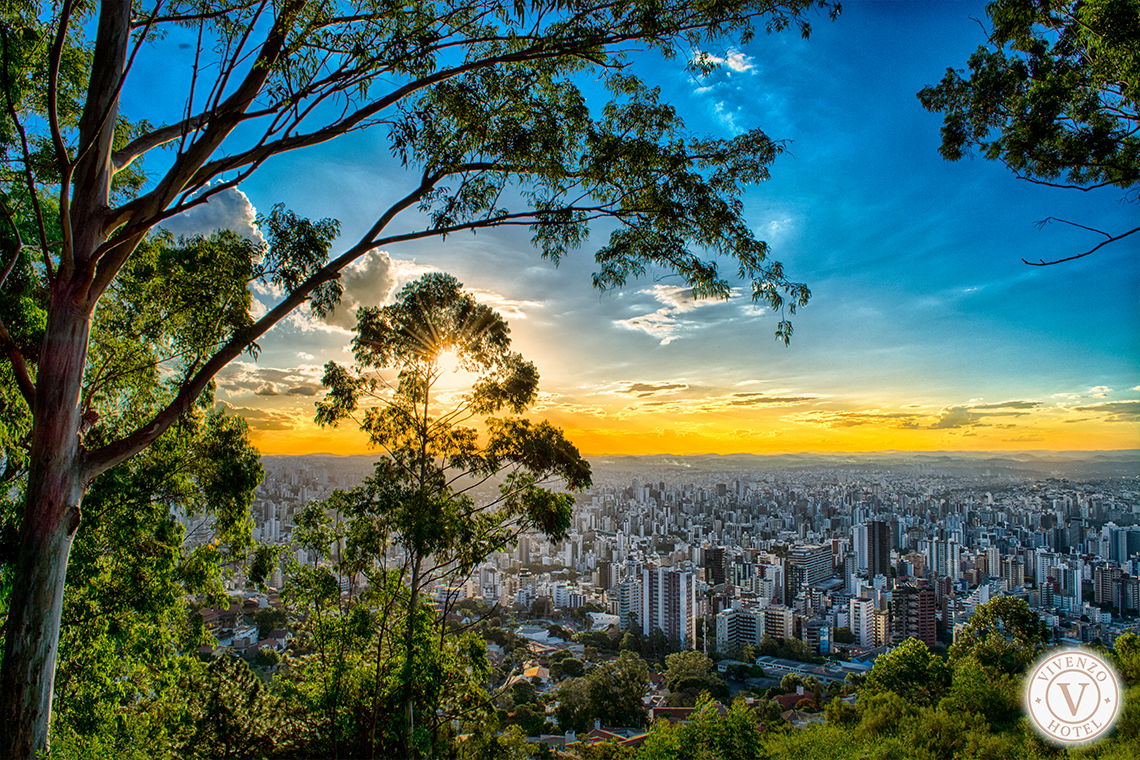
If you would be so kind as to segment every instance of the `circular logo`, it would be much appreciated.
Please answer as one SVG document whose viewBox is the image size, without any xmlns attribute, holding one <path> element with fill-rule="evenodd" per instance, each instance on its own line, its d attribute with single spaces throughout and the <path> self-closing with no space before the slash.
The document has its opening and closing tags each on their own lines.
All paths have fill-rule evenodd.
<svg viewBox="0 0 1140 760">
<path fill-rule="evenodd" d="M 1027 712 L 1038 731 L 1047 739 L 1059 744 L 1076 744 L 1090 741 L 1106 733 L 1114 724 L 1120 709 L 1120 681 L 1110 664 L 1097 655 L 1082 649 L 1054 650 L 1042 658 L 1030 671 L 1025 694 Z"/>
</svg>

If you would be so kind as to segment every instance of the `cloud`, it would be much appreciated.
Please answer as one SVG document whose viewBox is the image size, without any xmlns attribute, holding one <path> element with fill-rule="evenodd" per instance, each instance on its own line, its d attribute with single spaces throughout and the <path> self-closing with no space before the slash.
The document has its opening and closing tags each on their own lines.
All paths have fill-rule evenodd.
<svg viewBox="0 0 1140 760">
<path fill-rule="evenodd" d="M 256 223 L 257 211 L 246 195 L 239 188 L 228 188 L 209 198 L 206 202 L 162 222 L 161 226 L 176 236 L 208 235 L 218 230 L 231 230 L 258 243 L 263 243 L 264 239 Z"/>
<path fill-rule="evenodd" d="M 540 301 L 512 299 L 494 291 L 478 288 L 465 288 L 479 303 L 487 305 L 494 309 L 507 319 L 527 319 L 526 311 L 543 308 L 544 304 Z"/>
<path fill-rule="evenodd" d="M 735 135 L 743 134 L 745 131 L 738 121 L 737 116 L 741 109 L 737 107 L 730 106 L 726 101 L 721 100 L 714 103 L 713 108 L 714 114 L 727 131 Z"/>
<path fill-rule="evenodd" d="M 1026 416 L 1030 410 L 1042 408 L 1041 402 L 1029 400 L 1015 400 L 993 403 L 979 403 L 980 399 L 971 401 L 966 404 L 946 407 L 942 410 L 938 419 L 928 429 L 954 429 L 984 426 L 998 426 L 993 423 L 983 422 L 983 417 L 997 417 Z"/>
<path fill-rule="evenodd" d="M 729 48 L 723 57 L 706 52 L 698 50 L 693 53 L 692 60 L 699 64 L 711 64 L 719 66 L 723 65 L 737 74 L 752 71 L 756 68 L 752 57 L 734 48 Z"/>
<path fill-rule="evenodd" d="M 354 329 L 356 323 L 356 310 L 363 306 L 375 306 L 384 304 L 391 296 L 397 284 L 397 273 L 389 254 L 384 251 L 375 251 L 354 262 L 344 269 L 341 275 L 343 294 L 340 302 L 333 313 L 326 318 L 326 324 L 348 330 Z"/>
<path fill-rule="evenodd" d="M 652 296 L 662 307 L 653 312 L 623 320 L 616 320 L 615 324 L 628 329 L 641 331 L 657 339 L 661 345 L 667 345 L 677 338 L 680 331 L 695 324 L 691 321 L 679 319 L 678 315 L 685 314 L 700 308 L 722 302 L 718 300 L 694 298 L 693 289 L 688 287 L 658 284 L 649 289 L 637 291 L 641 294 Z"/>
<path fill-rule="evenodd" d="M 638 395 L 640 397 L 645 397 L 663 393 L 667 393 L 679 390 L 684 390 L 689 388 L 688 384 L 664 382 L 658 383 L 636 382 L 616 391 L 617 393 Z"/>
<path fill-rule="evenodd" d="M 806 412 L 795 416 L 789 419 L 812 424 L 820 424 L 835 428 L 866 426 L 872 426 L 912 430 L 920 428 L 920 416 L 911 413 L 897 412 L 883 412 L 875 410 L 853 412 L 837 411 L 818 411 Z"/>
<path fill-rule="evenodd" d="M 223 403 L 218 405 L 228 413 L 239 416 L 246 420 L 252 430 L 256 432 L 292 430 L 299 427 L 298 420 L 295 416 L 287 412 L 245 407 L 237 407 Z"/>
<path fill-rule="evenodd" d="M 1126 400 L 1122 401 L 1108 402 L 1075 407 L 1075 411 L 1086 411 L 1106 415 L 1106 421 L 1115 422 L 1133 422 L 1140 421 L 1140 400 Z"/>
<path fill-rule="evenodd" d="M 737 393 L 725 402 L 732 406 L 791 405 L 811 402 L 820 400 L 820 396 L 771 396 L 761 393 Z"/>
<path fill-rule="evenodd" d="M 312 365 L 303 365 L 294 369 L 283 369 L 267 367 L 260 367 L 253 363 L 237 361 L 228 365 L 218 374 L 218 383 L 219 389 L 229 394 L 239 395 L 245 393 L 251 393 L 258 396 L 267 397 L 286 395 L 312 397 L 323 391 L 320 379 L 323 373 L 323 367 Z"/>
<path fill-rule="evenodd" d="M 967 407 L 960 407 L 950 407 L 944 410 L 939 418 L 936 422 L 929 426 L 929 429 L 954 429 L 973 426 L 977 424 L 981 419 L 981 415 L 974 413 Z"/>
<path fill-rule="evenodd" d="M 1013 409 L 1029 409 L 1038 408 L 1042 406 L 1041 402 L 1036 401 L 1018 400 L 997 403 L 974 405 L 971 407 L 975 410 L 990 410 Z"/>
</svg>

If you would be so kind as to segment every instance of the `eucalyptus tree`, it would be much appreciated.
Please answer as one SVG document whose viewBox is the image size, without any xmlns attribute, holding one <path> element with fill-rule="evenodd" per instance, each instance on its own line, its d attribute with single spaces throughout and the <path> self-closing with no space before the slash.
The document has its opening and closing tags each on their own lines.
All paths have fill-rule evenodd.
<svg viewBox="0 0 1140 760">
<path fill-rule="evenodd" d="M 212 393 L 204 393 L 187 413 L 144 452 L 93 482 L 85 497 L 86 516 L 70 554 L 65 597 L 60 616 L 59 664 L 54 722 L 65 749 L 86 746 L 92 753 L 126 757 L 145 744 L 153 749 L 177 732 L 177 716 L 186 704 L 178 680 L 197 667 L 190 655 L 202 642 L 189 614 L 189 595 L 220 597 L 223 564 L 248 562 L 251 548 L 250 503 L 262 473 L 259 457 L 247 440 L 245 420 L 213 409 Z M 89 363 L 83 385 L 84 406 L 101 408 L 103 415 L 85 420 L 87 441 L 109 440 L 145 420 L 165 395 L 162 365 L 214 343 L 213 330 L 225 331 L 228 321 L 247 319 L 246 273 L 235 262 L 249 262 L 249 242 L 228 232 L 211 237 L 176 241 L 166 235 L 149 239 L 124 269 L 94 319 Z M 0 455 L 3 465 L 0 489 L 0 610 L 6 611 L 14 589 L 21 498 L 27 486 L 30 413 L 22 403 L 0 404 Z M 35 358 L 44 333 L 47 296 L 25 248 L 9 270 L 8 293 L 0 311 L 14 338 Z M 213 541 L 199 546 L 186 546 L 183 520 L 211 523 Z M 10 373 L 0 372 L 0 394 L 17 393 Z M 0 228 L 0 241 L 11 244 L 12 236 Z"/>
<path fill-rule="evenodd" d="M 1135 53 L 1140 40 L 1140 0 L 995 0 L 986 7 L 991 26 L 986 43 L 969 56 L 966 70 L 948 68 L 942 80 L 917 94 L 926 109 L 944 113 L 940 153 L 948 160 L 958 160 L 973 146 L 986 158 L 1002 163 L 1022 179 L 1047 186 L 1086 192 L 1104 187 L 1135 189 L 1140 181 L 1140 62 Z M 1103 239 L 1086 250 L 1051 260 L 1025 261 L 1037 267 L 1081 258 L 1139 232 L 1140 227 L 1109 231 L 1068 219 L 1046 218 L 1099 234 Z"/>
<path fill-rule="evenodd" d="M 221 370 L 304 303 L 318 315 L 328 314 L 340 297 L 339 271 L 371 250 L 418 239 L 499 226 L 528 227 L 541 254 L 554 261 L 590 241 L 590 223 L 603 221 L 610 238 L 596 250 L 595 285 L 611 288 L 654 267 L 675 271 L 701 296 L 728 296 L 732 283 L 717 267 L 718 255 L 732 260 L 732 275 L 751 283 L 752 295 L 779 311 L 807 303 L 808 289 L 788 278 L 742 216 L 741 192 L 765 177 L 781 146 L 756 129 L 727 141 L 692 136 L 660 94 L 628 71 L 628 52 L 639 48 L 688 57 L 694 71 L 712 68 L 715 56 L 692 53 L 727 36 L 746 39 L 758 30 L 809 29 L 806 14 L 826 0 L 650 0 L 472 3 L 461 0 L 175 0 L 36 3 L 24 0 L 0 8 L 0 216 L 16 236 L 0 265 L 3 299 L 9 298 L 10 263 L 30 252 L 47 302 L 43 337 L 33 357 L 5 322 L 0 327 L 10 397 L 30 410 L 28 470 L 0 681 L 0 720 L 6 728 L 0 754 L 23 759 L 46 747 L 67 555 L 80 522 L 84 492 L 97 477 L 141 452 L 190 411 Z M 353 240 L 337 241 L 335 224 L 311 223 L 280 210 L 268 216 L 268 250 L 250 255 L 264 264 L 256 274 L 283 295 L 267 312 L 222 332 L 209 347 L 181 361 L 146 419 L 108 439 L 91 439 L 88 424 L 108 412 L 83 398 L 92 316 L 157 225 L 241 183 L 275 157 L 369 128 L 386 130 L 389 150 L 406 168 L 407 187 L 377 207 L 374 223 Z M 156 113 L 124 113 L 124 93 L 138 89 L 137 74 L 183 43 L 191 47 L 194 62 L 182 92 L 150 99 Z M 611 100 L 602 109 L 588 106 L 579 83 L 596 80 Z M 792 326 L 781 317 L 776 333 L 787 341 Z"/>
<path fill-rule="evenodd" d="M 572 493 L 590 484 L 590 466 L 557 427 L 518 416 L 535 403 L 539 376 L 533 364 L 511 349 L 508 324 L 492 309 L 477 302 L 454 277 L 434 272 L 404 286 L 391 305 L 359 309 L 353 347 L 356 369 L 327 363 L 324 378 L 329 393 L 317 406 L 317 421 L 329 425 L 352 417 L 384 455 L 376 464 L 374 474 L 358 489 L 336 493 L 318 510 L 335 510 L 345 521 L 342 564 L 351 572 L 372 577 L 395 561 L 408 592 L 403 600 L 402 682 L 407 755 L 420 755 L 433 732 L 417 732 L 414 693 L 420 678 L 415 634 L 423 617 L 437 614 L 422 604 L 424 589 L 467 577 L 491 554 L 506 547 L 523 531 L 537 531 L 551 539 L 563 539 L 569 527 L 573 502 Z M 448 382 L 458 372 L 461 386 Z M 438 628 L 441 639 L 447 631 L 441 621 Z M 450 602 L 443 594 L 444 616 Z"/>
</svg>

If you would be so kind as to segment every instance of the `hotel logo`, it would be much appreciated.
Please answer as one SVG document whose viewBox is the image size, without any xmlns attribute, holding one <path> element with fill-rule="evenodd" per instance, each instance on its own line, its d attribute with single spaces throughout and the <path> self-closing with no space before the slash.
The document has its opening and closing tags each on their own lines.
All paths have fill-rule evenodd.
<svg viewBox="0 0 1140 760">
<path fill-rule="evenodd" d="M 1111 729 L 1120 711 L 1121 699 L 1120 681 L 1112 666 L 1099 656 L 1082 649 L 1064 649 L 1051 652 L 1041 659 L 1032 669 L 1027 683 L 1025 695 L 1027 713 L 1040 734 L 1054 743 L 1065 745 L 1085 743 L 1104 735 Z"/>
</svg>

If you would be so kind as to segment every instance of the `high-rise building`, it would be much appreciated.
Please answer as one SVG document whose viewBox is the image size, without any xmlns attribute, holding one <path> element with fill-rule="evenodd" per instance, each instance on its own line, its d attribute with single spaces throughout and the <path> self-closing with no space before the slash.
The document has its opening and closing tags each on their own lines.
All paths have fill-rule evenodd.
<svg viewBox="0 0 1140 760">
<path fill-rule="evenodd" d="M 789 561 L 806 569 L 805 581 L 810 584 L 814 584 L 831 577 L 833 571 L 832 552 L 830 545 L 799 545 L 791 548 L 789 556 Z"/>
<path fill-rule="evenodd" d="M 764 634 L 764 615 L 762 611 L 757 611 L 738 609 L 724 609 L 716 617 L 716 643 L 717 651 L 723 654 L 737 647 L 745 645 L 759 645 Z"/>
<path fill-rule="evenodd" d="M 957 581 L 961 576 L 961 546 L 955 539 L 934 539 L 926 542 L 926 554 L 928 562 L 928 568 L 936 575 L 950 578 Z"/>
<path fill-rule="evenodd" d="M 596 568 L 596 578 L 595 587 L 602 591 L 608 590 L 613 586 L 614 582 L 612 563 L 607 560 L 598 560 Z"/>
<path fill-rule="evenodd" d="M 630 578 L 617 585 L 617 613 L 619 617 L 619 625 L 624 631 L 639 623 L 640 617 L 642 591 L 640 579 Z"/>
<path fill-rule="evenodd" d="M 870 577 L 880 574 L 886 575 L 890 564 L 890 526 L 884 521 L 872 521 L 865 526 L 866 532 L 867 558 L 867 569 Z"/>
<path fill-rule="evenodd" d="M 878 647 L 883 646 L 891 642 L 891 617 L 889 611 L 884 609 L 875 609 L 872 615 L 873 629 L 873 646 Z"/>
<path fill-rule="evenodd" d="M 875 610 L 875 604 L 873 599 L 865 598 L 851 598 L 848 603 L 849 623 L 849 628 L 860 646 L 869 648 L 874 646 L 874 627 L 873 614 Z"/>
<path fill-rule="evenodd" d="M 829 622 L 822 618 L 815 618 L 804 621 L 802 626 L 803 640 L 816 655 L 827 655 L 831 653 L 832 628 Z"/>
<path fill-rule="evenodd" d="M 892 611 L 893 637 L 896 643 L 912 637 L 922 640 L 930 647 L 934 647 L 936 642 L 935 595 L 933 589 L 912 585 L 896 586 L 892 594 Z"/>
<path fill-rule="evenodd" d="M 770 605 L 763 610 L 764 616 L 764 635 L 776 638 L 795 638 L 795 611 L 784 605 Z"/>
<path fill-rule="evenodd" d="M 725 583 L 726 579 L 726 562 L 725 549 L 722 547 L 709 547 L 704 549 L 703 554 L 703 566 L 706 573 L 705 578 L 710 585 L 717 585 Z"/>
<path fill-rule="evenodd" d="M 676 641 L 681 649 L 688 649 L 694 646 L 696 635 L 696 579 L 693 573 L 666 568 L 655 568 L 642 570 L 641 621 L 643 635 L 648 635 L 655 629 L 660 629 L 669 638 Z"/>
<path fill-rule="evenodd" d="M 1124 575 L 1120 567 L 1100 566 L 1094 569 L 1094 602 L 1098 605 L 1113 605 L 1113 582 L 1118 580 Z"/>
<path fill-rule="evenodd" d="M 1011 590 L 1025 586 L 1025 566 L 1023 562 L 1020 558 L 1008 557 L 1001 561 L 1001 579 L 1007 583 L 1007 589 Z"/>
</svg>

